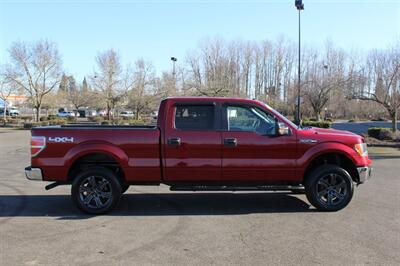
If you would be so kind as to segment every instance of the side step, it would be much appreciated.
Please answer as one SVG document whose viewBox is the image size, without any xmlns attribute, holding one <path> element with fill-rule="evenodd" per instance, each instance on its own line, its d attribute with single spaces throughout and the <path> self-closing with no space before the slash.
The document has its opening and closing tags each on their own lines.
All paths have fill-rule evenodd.
<svg viewBox="0 0 400 266">
<path fill-rule="evenodd" d="M 170 187 L 170 191 L 274 191 L 301 190 L 305 190 L 304 186 L 298 185 L 300 186 L 295 186 L 287 185 L 283 186 L 275 185 L 269 185 L 247 186 L 227 186 L 205 185 L 201 185 L 187 186 L 189 185 L 183 186 L 175 185 Z"/>
</svg>

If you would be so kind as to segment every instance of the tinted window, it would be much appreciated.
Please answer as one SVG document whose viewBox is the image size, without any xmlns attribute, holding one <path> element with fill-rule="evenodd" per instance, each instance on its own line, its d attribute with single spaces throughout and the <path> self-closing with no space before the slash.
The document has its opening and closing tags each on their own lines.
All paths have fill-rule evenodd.
<svg viewBox="0 0 400 266">
<path fill-rule="evenodd" d="M 175 120 L 175 126 L 177 129 L 192 130 L 210 130 L 214 128 L 214 106 L 208 105 L 209 106 L 202 105 L 204 106 L 198 105 L 199 106 L 193 105 L 183 105 L 176 107 Z"/>
<path fill-rule="evenodd" d="M 273 115 L 265 112 L 257 108 L 253 107 L 229 106 L 227 109 L 227 113 L 228 131 L 251 131 L 256 132 L 263 135 L 266 134 L 274 134 L 275 130 L 275 120 Z"/>
</svg>

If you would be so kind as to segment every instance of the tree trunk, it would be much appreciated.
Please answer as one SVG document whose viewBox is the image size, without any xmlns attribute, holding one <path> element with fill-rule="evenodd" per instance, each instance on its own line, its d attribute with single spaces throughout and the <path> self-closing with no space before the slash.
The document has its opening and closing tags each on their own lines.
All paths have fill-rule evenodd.
<svg viewBox="0 0 400 266">
<path fill-rule="evenodd" d="M 110 114 L 111 116 L 110 111 L 110 105 L 111 104 L 107 103 L 107 117 L 109 121 L 111 118 L 111 117 Z"/>
<path fill-rule="evenodd" d="M 7 111 L 7 106 L 5 101 L 2 102 L 4 102 L 4 106 L 3 113 L 4 111 L 3 115 L 4 121 L 4 125 L 6 125 L 7 119 L 6 113 Z"/>
<path fill-rule="evenodd" d="M 139 108 L 136 108 L 135 116 L 135 120 L 138 120 L 139 118 Z"/>
<path fill-rule="evenodd" d="M 317 110 L 315 111 L 316 119 L 319 123 L 321 120 L 321 111 Z"/>
<path fill-rule="evenodd" d="M 36 112 L 36 119 L 35 117 L 36 122 L 39 122 L 40 120 L 40 115 L 41 107 L 40 106 L 36 106 L 35 108 Z"/>
<path fill-rule="evenodd" d="M 391 113 L 392 127 L 392 132 L 394 132 L 394 134 L 397 130 L 397 110 L 398 109 L 394 110 L 395 111 Z"/>
</svg>

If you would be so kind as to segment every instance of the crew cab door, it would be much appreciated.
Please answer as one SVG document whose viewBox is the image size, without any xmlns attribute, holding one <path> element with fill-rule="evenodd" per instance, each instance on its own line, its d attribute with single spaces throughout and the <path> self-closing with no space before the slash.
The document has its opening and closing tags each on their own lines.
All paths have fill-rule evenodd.
<svg viewBox="0 0 400 266">
<path fill-rule="evenodd" d="M 222 109 L 222 117 L 223 127 L 222 138 L 223 144 L 222 181 L 247 181 L 251 182 L 288 181 L 295 179 L 296 147 L 296 137 L 292 134 L 280 136 L 275 135 L 275 116 L 268 111 L 256 106 L 248 105 L 225 104 Z"/>
<path fill-rule="evenodd" d="M 219 181 L 221 177 L 222 152 L 221 137 L 221 132 L 218 130 L 220 126 L 220 119 L 219 110 L 214 102 L 206 103 L 202 101 L 187 102 L 178 102 L 169 108 L 167 116 L 166 132 L 164 138 L 164 180 L 168 182 L 190 182 L 213 181 Z"/>
</svg>

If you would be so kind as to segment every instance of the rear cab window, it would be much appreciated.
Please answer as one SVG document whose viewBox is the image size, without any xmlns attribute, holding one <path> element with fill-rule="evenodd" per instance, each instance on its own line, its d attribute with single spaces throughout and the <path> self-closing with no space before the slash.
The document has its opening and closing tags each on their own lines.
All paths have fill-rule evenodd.
<svg viewBox="0 0 400 266">
<path fill-rule="evenodd" d="M 208 105 L 200 105 L 202 104 L 196 105 L 191 104 L 189 105 L 182 104 L 176 106 L 175 114 L 174 119 L 175 128 L 182 130 L 214 130 L 216 122 L 215 111 L 215 106 L 210 104 Z"/>
</svg>

